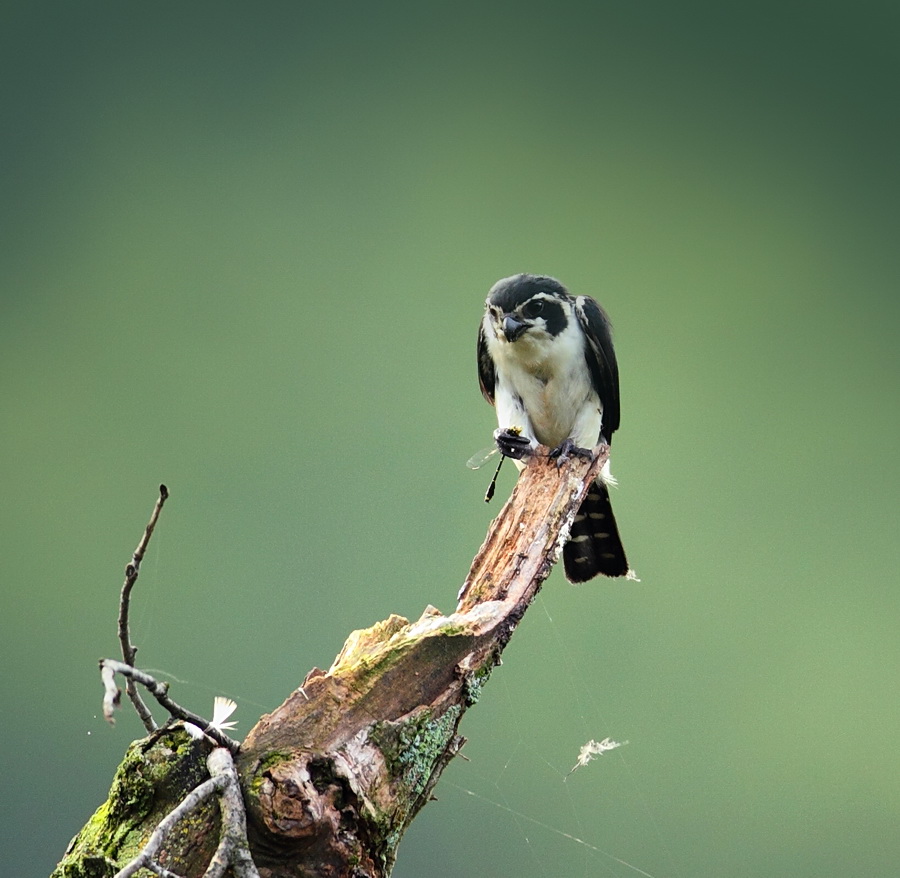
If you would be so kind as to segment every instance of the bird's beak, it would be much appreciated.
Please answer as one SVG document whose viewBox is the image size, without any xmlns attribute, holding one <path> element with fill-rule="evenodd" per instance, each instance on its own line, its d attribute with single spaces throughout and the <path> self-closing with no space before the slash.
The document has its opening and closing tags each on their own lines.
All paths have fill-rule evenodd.
<svg viewBox="0 0 900 878">
<path fill-rule="evenodd" d="M 507 341 L 511 343 L 516 341 L 524 333 L 528 326 L 511 314 L 506 314 L 502 320 L 502 330 Z"/>
</svg>

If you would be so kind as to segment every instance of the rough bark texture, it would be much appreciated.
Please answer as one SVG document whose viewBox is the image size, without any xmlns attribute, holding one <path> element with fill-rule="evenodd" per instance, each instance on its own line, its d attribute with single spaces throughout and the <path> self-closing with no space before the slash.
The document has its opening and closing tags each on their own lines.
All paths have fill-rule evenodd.
<svg viewBox="0 0 900 878">
<path fill-rule="evenodd" d="M 601 468 L 609 449 L 604 447 L 590 460 L 575 458 L 559 468 L 542 454 L 531 459 L 476 556 L 453 614 L 446 616 L 429 606 L 416 623 L 395 615 L 365 630 L 353 632 L 328 672 L 315 669 L 275 712 L 262 717 L 243 742 L 237 761 L 247 806 L 251 848 L 262 878 L 329 876 L 381 878 L 390 874 L 401 836 L 430 795 L 443 770 L 465 741 L 457 732 L 462 715 L 476 700 L 507 642 L 556 561 L 585 489 Z M 54 876 L 109 878 L 133 853 L 133 843 L 150 833 L 161 815 L 181 798 L 159 765 L 167 765 L 175 777 L 185 774 L 184 757 L 167 737 L 157 734 L 131 748 L 154 760 L 157 782 L 149 805 L 136 811 L 112 794 L 136 771 L 134 761 L 122 763 L 109 800 L 73 842 Z M 193 843 L 165 865 L 184 876 L 201 876 L 216 844 L 216 833 L 194 827 Z"/>
<path fill-rule="evenodd" d="M 108 798 L 69 845 L 64 858 L 53 872 L 53 878 L 111 878 L 140 852 L 161 820 L 193 789 L 209 777 L 205 761 L 212 747 L 208 742 L 194 740 L 181 728 L 162 729 L 131 745 L 117 771 Z M 180 824 L 169 840 L 159 862 L 178 875 L 201 876 L 218 843 L 218 807 L 212 799 Z"/>
</svg>

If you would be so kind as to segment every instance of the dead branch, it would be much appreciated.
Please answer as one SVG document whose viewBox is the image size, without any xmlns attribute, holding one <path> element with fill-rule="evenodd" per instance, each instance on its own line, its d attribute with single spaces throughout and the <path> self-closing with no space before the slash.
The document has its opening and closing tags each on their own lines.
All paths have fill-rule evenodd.
<svg viewBox="0 0 900 878">
<path fill-rule="evenodd" d="M 263 717 L 243 742 L 238 762 L 251 820 L 251 841 L 263 876 L 351 874 L 376 878 L 390 874 L 400 837 L 428 798 L 444 767 L 465 742 L 456 732 L 464 711 L 475 702 L 516 627 L 556 561 L 584 492 L 608 457 L 608 447 L 603 447 L 589 460 L 573 459 L 560 468 L 543 453 L 533 457 L 488 533 L 461 590 L 456 611 L 447 617 L 430 606 L 414 624 L 396 615 L 364 631 L 352 633 L 329 671 L 312 670 L 302 687 L 271 714 Z"/>
<path fill-rule="evenodd" d="M 588 460 L 576 457 L 559 467 L 542 452 L 532 458 L 490 530 L 461 589 L 456 610 L 448 616 L 429 606 L 416 623 L 394 615 L 366 630 L 352 632 L 328 672 L 313 668 L 303 683 L 278 709 L 260 719 L 240 747 L 236 765 L 247 810 L 249 846 L 261 878 L 279 878 L 346 875 L 355 878 L 382 878 L 389 875 L 404 831 L 429 797 L 444 768 L 464 743 L 457 727 L 467 708 L 475 703 L 509 639 L 558 558 L 584 493 L 609 456 L 605 445 Z M 203 778 L 185 788 L 183 777 L 196 771 L 186 733 L 164 728 L 133 746 L 116 779 L 102 819 L 90 822 L 53 875 L 63 876 L 66 866 L 104 851 L 104 862 L 127 862 L 136 855 L 110 839 L 123 839 L 122 821 L 132 827 L 131 850 L 140 852 L 153 830 Z M 211 830 L 212 815 L 197 824 L 191 843 L 171 856 L 183 876 L 222 875 L 215 854 L 224 836 Z M 157 777 L 151 799 L 124 789 L 131 778 Z M 138 814 L 135 803 L 153 800 Z M 166 793 L 166 778 L 179 778 Z M 239 875 L 237 858 L 231 868 Z M 127 675 L 138 678 L 132 666 Z"/>
</svg>

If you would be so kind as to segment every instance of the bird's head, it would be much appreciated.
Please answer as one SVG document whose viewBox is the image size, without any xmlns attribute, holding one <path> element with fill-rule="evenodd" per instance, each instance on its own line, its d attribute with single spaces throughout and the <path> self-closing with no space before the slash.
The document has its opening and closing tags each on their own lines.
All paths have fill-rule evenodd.
<svg viewBox="0 0 900 878">
<path fill-rule="evenodd" d="M 560 282 L 550 277 L 526 274 L 518 274 L 498 281 L 491 289 L 485 303 L 487 320 L 491 325 L 498 340 L 513 343 L 525 338 L 534 340 L 557 336 L 566 328 L 573 301 Z"/>
</svg>

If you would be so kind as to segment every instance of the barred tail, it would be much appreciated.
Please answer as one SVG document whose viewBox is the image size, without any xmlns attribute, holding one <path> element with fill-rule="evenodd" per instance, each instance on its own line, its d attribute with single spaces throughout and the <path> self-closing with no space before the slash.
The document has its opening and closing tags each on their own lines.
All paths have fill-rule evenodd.
<svg viewBox="0 0 900 878">
<path fill-rule="evenodd" d="M 589 489 L 574 519 L 569 539 L 563 550 L 564 570 L 569 581 L 575 583 L 585 582 L 600 574 L 612 577 L 624 576 L 628 573 L 629 567 L 613 513 L 606 485 L 596 480 Z"/>
</svg>

